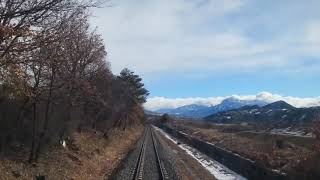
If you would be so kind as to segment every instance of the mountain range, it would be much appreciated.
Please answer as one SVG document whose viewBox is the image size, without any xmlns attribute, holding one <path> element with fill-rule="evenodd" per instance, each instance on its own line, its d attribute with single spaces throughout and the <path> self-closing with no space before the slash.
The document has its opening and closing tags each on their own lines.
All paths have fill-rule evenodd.
<svg viewBox="0 0 320 180">
<path fill-rule="evenodd" d="M 240 108 L 221 112 L 210 115 L 204 118 L 205 120 L 216 123 L 242 123 L 244 122 L 249 123 L 270 125 L 280 127 L 285 127 L 299 125 L 310 125 L 314 121 L 319 119 L 316 118 L 320 117 L 320 107 L 301 108 L 297 108 L 283 101 L 278 101 L 273 103 L 262 106 L 244 106 Z"/>
<path fill-rule="evenodd" d="M 229 97 L 231 98 L 227 98 L 220 103 L 220 104 L 213 106 L 208 106 L 195 104 L 187 105 L 176 108 L 170 109 L 171 108 L 161 109 L 160 109 L 155 112 L 165 114 L 163 113 L 168 113 L 168 114 L 180 117 L 199 118 L 203 118 L 207 116 L 221 112 L 240 108 L 246 106 L 251 106 L 255 105 L 260 107 L 265 105 L 268 104 L 267 102 L 258 100 L 241 100 L 234 97 Z"/>
</svg>

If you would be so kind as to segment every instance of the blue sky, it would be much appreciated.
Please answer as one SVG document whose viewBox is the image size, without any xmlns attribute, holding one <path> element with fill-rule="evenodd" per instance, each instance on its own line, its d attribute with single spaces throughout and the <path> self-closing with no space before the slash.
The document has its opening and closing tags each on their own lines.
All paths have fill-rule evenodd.
<svg viewBox="0 0 320 180">
<path fill-rule="evenodd" d="M 316 0 L 271 0 L 265 1 L 257 0 L 142 0 L 138 2 L 129 0 L 114 0 L 109 3 L 110 7 L 95 9 L 93 13 L 92 24 L 98 27 L 98 31 L 104 38 L 108 53 L 108 61 L 110 61 L 113 72 L 118 73 L 122 68 L 127 67 L 143 77 L 145 83 L 151 94 L 150 99 L 160 97 L 168 99 L 198 97 L 206 98 L 222 96 L 239 95 L 256 95 L 263 91 L 284 97 L 304 98 L 309 97 L 319 97 L 320 87 L 316 80 L 320 79 L 320 1 Z"/>
<path fill-rule="evenodd" d="M 266 91 L 279 94 L 303 97 L 310 97 L 319 96 L 320 86 L 316 82 L 320 79 L 320 75 L 304 77 L 290 77 L 279 74 L 263 74 L 258 75 L 249 73 L 251 74 L 228 75 L 224 74 L 220 75 L 214 75 L 203 78 L 196 79 L 181 77 L 181 75 L 176 75 L 172 77 L 166 77 L 162 79 L 157 79 L 157 81 L 146 81 L 147 88 L 154 94 L 158 96 L 165 96 L 169 98 L 182 97 L 195 97 L 226 96 L 236 94 L 241 95 L 256 94 L 262 91 Z M 165 91 L 166 94 L 162 95 Z"/>
</svg>

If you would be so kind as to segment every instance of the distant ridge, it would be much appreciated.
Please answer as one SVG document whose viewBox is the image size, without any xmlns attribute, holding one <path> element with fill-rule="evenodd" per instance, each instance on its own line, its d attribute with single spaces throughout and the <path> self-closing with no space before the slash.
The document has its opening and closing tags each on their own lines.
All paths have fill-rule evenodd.
<svg viewBox="0 0 320 180">
<path fill-rule="evenodd" d="M 320 115 L 320 107 L 301 108 L 297 108 L 291 105 L 284 101 L 278 101 L 266 105 L 261 107 L 257 106 L 244 106 L 240 108 L 221 112 L 210 115 L 204 118 L 205 120 L 216 123 L 243 123 L 243 122 L 256 124 L 273 125 L 279 127 L 304 126 L 308 126 L 312 125 L 312 122 L 317 119 Z"/>
<path fill-rule="evenodd" d="M 204 117 L 209 115 L 212 114 L 211 107 L 205 106 L 204 105 L 190 104 L 191 105 L 187 105 L 172 109 L 161 109 L 156 111 L 156 112 L 163 113 L 167 113 L 171 115 L 183 117 L 198 118 Z"/>
<path fill-rule="evenodd" d="M 213 108 L 212 114 L 229 110 L 236 109 L 246 106 L 251 106 L 255 105 L 260 107 L 266 105 L 267 103 L 268 102 L 257 100 L 241 100 L 234 97 L 231 97 L 224 100 L 219 104 L 213 107 L 212 110 Z"/>
<path fill-rule="evenodd" d="M 227 98 L 220 103 L 220 104 L 213 106 L 209 106 L 194 104 L 187 105 L 172 109 L 160 109 L 155 112 L 162 113 L 167 113 L 172 115 L 181 117 L 198 118 L 203 118 L 207 116 L 221 112 L 226 111 L 233 109 L 237 109 L 246 106 L 251 106 L 255 105 L 259 107 L 266 105 L 267 103 L 263 101 L 257 100 L 244 100 L 238 99 L 234 97 L 229 97 L 231 98 Z"/>
<path fill-rule="evenodd" d="M 263 106 L 263 108 L 270 109 L 291 109 L 295 108 L 295 107 L 291 105 L 284 101 L 277 101 L 272 103 L 271 103 L 265 106 Z"/>
</svg>

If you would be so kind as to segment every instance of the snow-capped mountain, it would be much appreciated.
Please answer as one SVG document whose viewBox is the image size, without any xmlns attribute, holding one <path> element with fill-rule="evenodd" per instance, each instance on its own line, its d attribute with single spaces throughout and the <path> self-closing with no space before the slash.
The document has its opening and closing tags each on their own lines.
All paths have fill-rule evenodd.
<svg viewBox="0 0 320 180">
<path fill-rule="evenodd" d="M 183 106 L 173 109 L 161 109 L 156 111 L 156 112 L 163 113 L 167 113 L 171 115 L 179 116 L 184 117 L 199 118 L 207 116 L 211 114 L 212 114 L 212 112 L 211 107 L 206 106 L 202 105 L 192 104 L 191 105 L 187 105 Z"/>
<path fill-rule="evenodd" d="M 241 100 L 234 97 L 231 97 L 224 100 L 219 104 L 214 106 L 209 106 L 194 104 L 182 106 L 174 109 L 162 109 L 155 111 L 161 113 L 166 113 L 177 116 L 185 117 L 198 118 L 202 118 L 216 113 L 233 109 L 236 109 L 245 106 L 250 106 L 254 105 L 261 106 L 268 104 L 266 102 L 257 100 Z"/>
<path fill-rule="evenodd" d="M 210 114 L 213 114 L 224 111 L 241 108 L 241 107 L 246 106 L 251 106 L 255 105 L 259 106 L 263 106 L 269 103 L 263 101 L 257 100 L 241 100 L 234 97 L 231 97 L 224 100 L 219 104 L 215 106 L 212 107 L 212 113 Z"/>
<path fill-rule="evenodd" d="M 284 101 L 278 101 L 261 107 L 255 106 L 248 106 L 237 109 L 233 109 L 228 111 L 221 112 L 205 117 L 204 119 L 211 122 L 218 123 L 244 123 L 261 124 L 270 126 L 273 125 L 276 127 L 289 127 L 298 126 L 296 127 L 310 125 L 319 117 L 320 113 L 320 107 L 297 108 L 289 104 Z"/>
</svg>

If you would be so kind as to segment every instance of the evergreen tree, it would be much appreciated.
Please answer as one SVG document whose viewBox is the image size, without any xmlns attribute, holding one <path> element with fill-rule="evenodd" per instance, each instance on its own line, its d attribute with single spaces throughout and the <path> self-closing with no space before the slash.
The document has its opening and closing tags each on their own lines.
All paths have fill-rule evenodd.
<svg viewBox="0 0 320 180">
<path fill-rule="evenodd" d="M 142 82 L 142 78 L 141 78 L 132 71 L 130 71 L 130 70 L 126 68 L 121 71 L 119 78 L 124 82 L 127 87 L 134 102 L 136 102 L 140 104 L 142 104 L 146 102 L 146 99 L 149 94 L 148 90 L 144 88 L 144 84 Z"/>
</svg>

